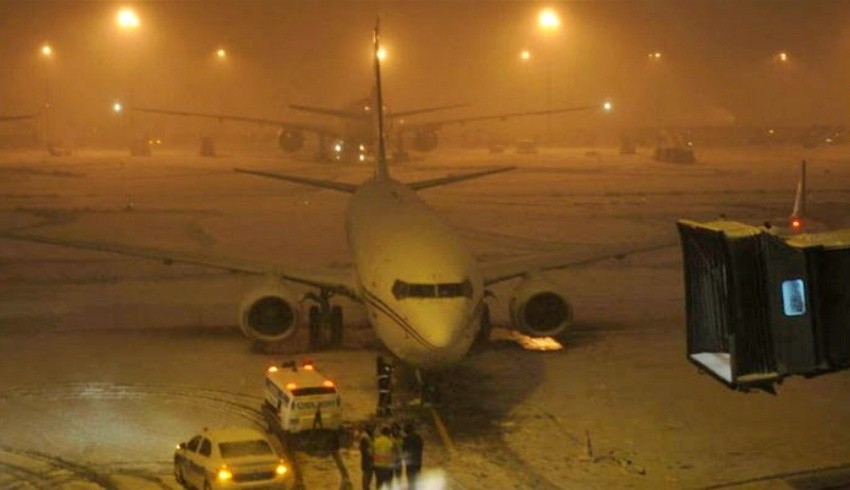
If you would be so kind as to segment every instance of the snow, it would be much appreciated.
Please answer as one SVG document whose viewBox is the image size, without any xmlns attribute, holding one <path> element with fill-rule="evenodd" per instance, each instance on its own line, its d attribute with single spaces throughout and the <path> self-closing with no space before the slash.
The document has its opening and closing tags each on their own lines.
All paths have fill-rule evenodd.
<svg viewBox="0 0 850 490">
<path fill-rule="evenodd" d="M 674 219 L 710 219 L 721 213 L 753 224 L 790 211 L 800 150 L 789 148 L 697 150 L 698 163 L 687 167 L 653 162 L 646 150 L 636 156 L 619 156 L 614 149 L 598 148 L 598 157 L 586 158 L 586 150 L 543 149 L 536 156 L 490 155 L 485 151 L 443 150 L 390 170 L 401 180 L 419 180 L 482 166 L 516 164 L 518 171 L 423 192 L 426 201 L 458 227 L 477 256 L 495 258 L 558 252 L 581 254 L 616 246 L 633 247 L 666 240 L 675 245 L 655 252 L 550 273 L 575 308 L 576 324 L 556 351 L 528 352 L 509 338 L 499 339 L 442 375 L 444 405 L 438 408 L 456 446 L 451 455 L 443 446 L 428 415 L 412 408 L 402 415 L 418 420 L 426 442 L 425 466 L 450 488 L 693 488 L 845 464 L 850 437 L 849 374 L 785 381 L 778 396 L 737 393 L 699 372 L 686 360 L 682 276 Z M 254 408 L 259 406 L 264 368 L 285 356 L 253 353 L 236 328 L 236 311 L 242 294 L 260 282 L 257 278 L 98 253 L 0 240 L 0 488 L 177 488 L 169 467 L 174 446 L 204 426 L 256 424 Z M 232 173 L 233 166 L 297 173 L 355 183 L 367 177 L 370 169 L 308 163 L 272 153 L 238 154 L 207 160 L 173 149 L 147 159 L 125 157 L 122 153 L 80 150 L 68 158 L 49 158 L 33 153 L 0 153 L 0 230 L 29 227 L 28 232 L 216 253 L 302 265 L 349 262 L 343 219 L 346 196 Z M 345 302 L 346 344 L 342 349 L 308 354 L 341 388 L 345 418 L 352 423 L 367 420 L 375 409 L 374 355 L 382 351 L 357 305 Z M 822 212 L 834 223 L 846 225 L 849 172 L 842 147 L 810 150 L 811 213 Z M 330 458 L 305 454 L 300 461 L 308 488 L 333 488 L 340 480 Z M 507 301 L 515 282 L 495 287 L 494 324 L 507 326 Z M 359 456 L 353 446 L 341 452 L 354 483 L 359 484 Z M 839 467 L 817 477 L 847 484 L 849 472 Z M 785 481 L 800 486 L 817 478 L 803 473 Z"/>
</svg>

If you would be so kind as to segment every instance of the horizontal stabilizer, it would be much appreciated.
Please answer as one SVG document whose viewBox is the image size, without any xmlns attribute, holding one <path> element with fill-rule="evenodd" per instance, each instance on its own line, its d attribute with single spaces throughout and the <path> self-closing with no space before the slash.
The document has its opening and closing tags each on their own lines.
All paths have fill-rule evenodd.
<svg viewBox="0 0 850 490">
<path fill-rule="evenodd" d="M 353 194 L 356 190 L 357 186 L 353 184 L 344 183 L 332 181 L 307 178 L 298 176 L 280 174 L 268 172 L 250 170 L 246 169 L 234 168 L 235 172 L 253 175 L 280 180 L 322 188 L 332 190 Z"/>
<path fill-rule="evenodd" d="M 420 181 L 406 184 L 409 187 L 414 190 L 420 190 L 445 185 L 473 179 L 489 175 L 503 172 L 515 169 L 517 167 L 510 166 L 506 167 L 500 167 L 471 173 L 451 175 L 438 178 Z"/>
</svg>

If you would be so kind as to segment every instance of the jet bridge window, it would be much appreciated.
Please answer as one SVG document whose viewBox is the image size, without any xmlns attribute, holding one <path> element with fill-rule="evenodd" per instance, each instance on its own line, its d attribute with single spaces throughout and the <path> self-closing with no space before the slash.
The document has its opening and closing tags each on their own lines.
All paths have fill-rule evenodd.
<svg viewBox="0 0 850 490">
<path fill-rule="evenodd" d="M 392 291 L 396 299 L 415 298 L 443 298 L 466 297 L 468 298 L 472 296 L 472 286 L 469 280 L 458 283 L 440 283 L 436 284 L 416 283 L 408 283 L 400 280 L 396 280 L 393 286 Z"/>
<path fill-rule="evenodd" d="M 782 290 L 783 308 L 785 316 L 800 316 L 806 314 L 806 308 L 805 287 L 802 279 L 794 279 L 792 280 L 786 280 L 782 282 Z"/>
</svg>

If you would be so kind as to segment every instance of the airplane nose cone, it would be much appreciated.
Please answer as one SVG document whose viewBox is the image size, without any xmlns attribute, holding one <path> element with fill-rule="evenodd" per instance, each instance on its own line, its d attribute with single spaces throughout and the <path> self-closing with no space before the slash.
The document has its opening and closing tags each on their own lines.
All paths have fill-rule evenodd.
<svg viewBox="0 0 850 490">
<path fill-rule="evenodd" d="M 460 341 L 468 320 L 468 315 L 465 309 L 459 305 L 434 305 L 416 312 L 415 318 L 411 318 L 412 322 L 424 341 L 434 348 L 441 349 L 454 346 Z"/>
</svg>

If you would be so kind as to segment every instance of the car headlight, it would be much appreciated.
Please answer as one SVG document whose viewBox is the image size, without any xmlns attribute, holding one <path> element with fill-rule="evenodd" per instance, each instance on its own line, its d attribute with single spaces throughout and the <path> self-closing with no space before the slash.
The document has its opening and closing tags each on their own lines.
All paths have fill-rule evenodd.
<svg viewBox="0 0 850 490">
<path fill-rule="evenodd" d="M 285 475 L 288 471 L 288 467 L 282 462 L 280 463 L 279 463 L 275 469 L 276 474 L 280 476 Z"/>
<path fill-rule="evenodd" d="M 227 466 L 223 466 L 218 469 L 217 476 L 218 480 L 220 480 L 224 481 L 232 479 L 232 473 L 228 467 Z"/>
</svg>

